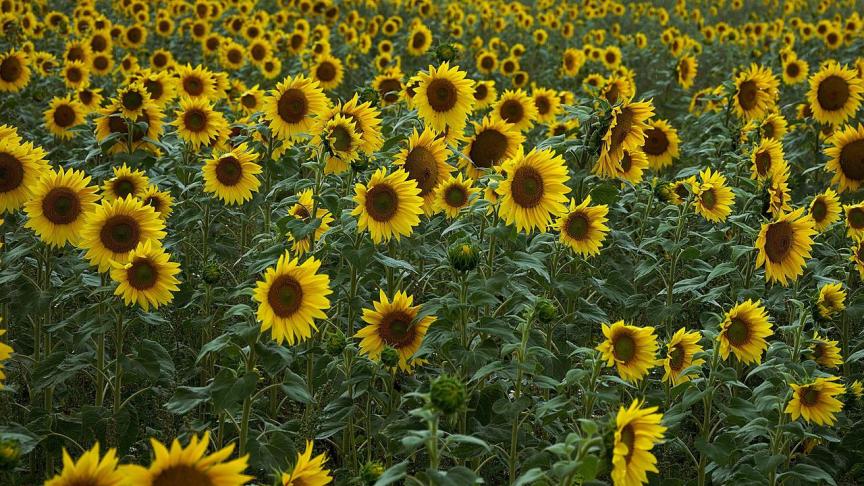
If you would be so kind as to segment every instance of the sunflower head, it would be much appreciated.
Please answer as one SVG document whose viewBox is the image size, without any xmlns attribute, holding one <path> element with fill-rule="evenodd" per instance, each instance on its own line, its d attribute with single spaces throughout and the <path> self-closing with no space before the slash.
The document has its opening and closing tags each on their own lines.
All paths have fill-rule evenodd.
<svg viewBox="0 0 864 486">
<path fill-rule="evenodd" d="M 792 391 L 792 398 L 784 411 L 795 421 L 802 417 L 807 421 L 820 425 L 833 425 L 836 421 L 836 413 L 842 411 L 843 403 L 835 397 L 844 393 L 844 386 L 837 382 L 840 378 L 833 376 L 825 378 L 817 378 L 812 382 L 804 384 L 790 384 Z"/>
<path fill-rule="evenodd" d="M 606 339 L 596 348 L 601 354 L 603 359 L 607 362 L 607 366 L 616 366 L 618 372 L 622 379 L 634 382 L 641 381 L 658 362 L 656 358 L 658 347 L 656 336 L 652 327 L 640 327 L 626 324 L 622 321 L 618 321 L 610 325 L 604 323 L 601 328 Z"/>
<path fill-rule="evenodd" d="M 772 327 L 765 309 L 759 301 L 748 300 L 737 305 L 727 312 L 720 326 L 720 332 L 717 338 L 720 344 L 719 350 L 723 359 L 728 359 L 730 352 L 734 354 L 738 360 L 745 364 L 757 363 L 761 362 L 762 352 L 769 347 L 765 338 L 773 334 Z"/>
</svg>

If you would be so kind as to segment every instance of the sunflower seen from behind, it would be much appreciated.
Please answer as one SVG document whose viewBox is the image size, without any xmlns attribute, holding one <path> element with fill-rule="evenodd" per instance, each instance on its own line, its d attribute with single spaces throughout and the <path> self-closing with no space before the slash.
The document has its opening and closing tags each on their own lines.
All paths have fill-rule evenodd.
<svg viewBox="0 0 864 486">
<path fill-rule="evenodd" d="M 325 311 L 330 308 L 330 301 L 328 297 L 331 293 L 329 276 L 324 273 L 319 273 L 321 262 L 312 256 L 301 262 L 287 251 L 280 256 L 276 265 L 266 269 L 262 279 L 257 282 L 253 295 L 253 300 L 258 302 L 257 317 L 261 325 L 261 334 L 269 330 L 274 340 L 281 345 L 285 341 L 292 346 L 311 337 L 313 331 L 318 329 L 314 320 L 327 318 Z"/>
<path fill-rule="evenodd" d="M 813 220 L 803 214 L 804 208 L 800 208 L 794 211 L 784 215 L 769 223 L 763 223 L 755 244 L 758 251 L 756 262 L 756 268 L 765 266 L 765 274 L 767 282 L 778 282 L 785 287 L 790 281 L 794 282 L 804 271 L 806 260 L 810 257 L 813 241 L 812 236 L 816 233 Z"/>
<path fill-rule="evenodd" d="M 659 473 L 656 465 L 658 460 L 650 451 L 657 444 L 663 440 L 666 428 L 660 424 L 664 416 L 657 412 L 658 407 L 643 407 L 643 402 L 637 399 L 627 408 L 620 406 L 615 419 L 614 441 L 612 455 L 612 466 L 611 477 L 615 486 L 638 486 L 648 482 L 647 472 Z"/>
<path fill-rule="evenodd" d="M 251 150 L 245 142 L 228 151 L 215 156 L 207 160 L 202 168 L 202 175 L 204 182 L 203 192 L 214 194 L 226 204 L 231 205 L 237 205 L 242 204 L 251 199 L 260 186 L 261 182 L 258 176 L 262 171 L 262 167 L 256 163 L 259 155 Z"/>
<path fill-rule="evenodd" d="M 814 119 L 819 122 L 839 126 L 853 116 L 861 105 L 862 93 L 864 93 L 864 82 L 857 75 L 857 71 L 840 65 L 832 60 L 810 78 L 810 88 L 806 95 Z"/>
<path fill-rule="evenodd" d="M 589 194 L 578 206 L 575 200 L 571 198 L 569 208 L 559 216 L 553 227 L 559 232 L 559 241 L 568 246 L 575 252 L 583 256 L 591 256 L 599 254 L 603 243 L 609 230 L 605 223 L 607 222 L 608 206 L 604 205 L 591 206 L 591 198 Z"/>
<path fill-rule="evenodd" d="M 28 220 L 25 226 L 34 230 L 41 240 L 50 246 L 63 247 L 67 242 L 76 243 L 85 220 L 85 216 L 96 208 L 99 198 L 96 187 L 89 185 L 91 178 L 80 171 L 60 169 L 58 171 L 48 170 L 33 189 L 32 199 L 24 205 Z"/>
<path fill-rule="evenodd" d="M 247 470 L 248 456 L 244 456 L 234 459 L 229 459 L 234 449 L 234 443 L 211 454 L 206 454 L 210 441 L 209 432 L 205 432 L 202 436 L 192 435 L 186 447 L 180 445 L 179 439 L 174 439 L 169 448 L 155 438 L 151 438 L 150 442 L 154 456 L 148 467 L 136 465 L 122 465 L 119 469 L 128 483 L 140 486 L 193 485 L 223 486 L 243 486 L 254 478 L 243 473 Z"/>
<path fill-rule="evenodd" d="M 436 320 L 435 316 L 426 316 L 418 317 L 421 312 L 421 305 L 414 305 L 414 298 L 403 291 L 397 291 L 391 301 L 383 290 L 379 290 L 379 299 L 373 303 L 373 309 L 364 308 L 362 320 L 368 324 L 358 331 L 354 337 L 361 339 L 360 346 L 360 353 L 367 356 L 374 361 L 380 360 L 381 354 L 387 346 L 394 348 L 399 356 L 398 368 L 409 372 L 412 368 L 414 354 L 418 351 L 429 328 Z"/>
<path fill-rule="evenodd" d="M 109 270 L 113 262 L 124 264 L 128 262 L 130 254 L 141 243 L 151 239 L 160 240 L 165 236 L 163 220 L 159 218 L 154 209 L 130 195 L 124 198 L 111 201 L 104 201 L 92 211 L 86 214 L 80 233 L 79 246 L 86 250 L 85 257 L 102 272 Z"/>
<path fill-rule="evenodd" d="M 282 473 L 279 484 L 282 486 L 324 486 L 331 483 L 333 479 L 330 475 L 330 471 L 324 467 L 327 460 L 326 454 L 319 454 L 313 458 L 313 442 L 307 439 L 305 451 L 299 454 L 290 472 Z"/>
<path fill-rule="evenodd" d="M 507 224 L 515 225 L 518 231 L 530 232 L 536 229 L 545 231 L 552 221 L 553 217 L 566 211 L 567 195 L 571 190 L 566 184 L 569 179 L 568 170 L 563 158 L 550 149 L 539 150 L 533 149 L 528 154 L 519 154 L 502 165 L 507 177 L 500 182 L 497 190 L 501 197 L 500 212 Z"/>
<path fill-rule="evenodd" d="M 603 322 L 602 329 L 605 340 L 596 347 L 608 367 L 615 366 L 620 377 L 626 381 L 635 382 L 641 381 L 658 362 L 656 356 L 658 349 L 657 338 L 652 327 L 642 327 L 626 324 L 622 321 L 618 321 L 610 325 Z"/>
<path fill-rule="evenodd" d="M 843 403 L 835 397 L 843 394 L 845 389 L 842 384 L 838 383 L 839 378 L 835 376 L 819 377 L 808 383 L 802 384 L 791 383 L 792 397 L 784 412 L 790 415 L 793 421 L 803 417 L 806 422 L 830 426 L 834 425 L 836 421 L 836 414 L 843 409 Z"/>
<path fill-rule="evenodd" d="M 723 320 L 720 325 L 720 331 L 717 337 L 720 354 L 724 360 L 728 359 L 730 353 L 735 355 L 738 360 L 745 364 L 757 364 L 761 362 L 763 352 L 767 349 L 768 345 L 766 338 L 773 335 L 772 327 L 766 310 L 760 301 L 754 302 L 749 299 L 726 312 Z"/>
<path fill-rule="evenodd" d="M 474 106 L 474 96 L 473 81 L 467 78 L 465 72 L 456 67 L 451 67 L 447 61 L 437 67 L 430 65 L 426 71 L 417 74 L 418 83 L 414 91 L 413 102 L 417 108 L 419 116 L 424 123 L 438 133 L 443 133 L 449 129 L 460 133 L 467 122 L 467 118 Z"/>
<path fill-rule="evenodd" d="M 436 137 L 436 133 L 427 127 L 420 133 L 415 129 L 408 139 L 407 144 L 394 159 L 394 165 L 401 168 L 408 173 L 409 179 L 414 180 L 420 190 L 419 196 L 423 198 L 423 211 L 428 215 L 432 214 L 434 209 L 436 196 L 436 188 L 451 175 L 453 168 L 447 161 L 451 153 L 443 139 Z"/>
<path fill-rule="evenodd" d="M 114 263 L 110 273 L 112 280 L 118 284 L 114 294 L 122 297 L 127 306 L 138 304 L 145 312 L 151 308 L 155 309 L 173 300 L 173 293 L 179 290 L 179 281 L 175 276 L 180 273 L 180 267 L 178 263 L 170 261 L 170 255 L 162 249 L 158 241 L 148 240 L 140 243 L 128 256 L 128 262 L 124 264 Z"/>
<path fill-rule="evenodd" d="M 375 172 L 366 184 L 356 183 L 354 199 L 356 205 L 351 215 L 358 217 L 358 233 L 368 230 L 374 243 L 386 242 L 395 237 L 397 241 L 403 236 L 409 236 L 420 221 L 419 217 L 423 212 L 423 199 L 420 195 L 421 190 L 405 170 L 398 169 L 389 174 L 383 166 Z"/>
<path fill-rule="evenodd" d="M 100 446 L 98 441 L 93 447 L 82 454 L 77 460 L 73 460 L 64 447 L 62 454 L 63 467 L 61 471 L 52 478 L 45 482 L 45 486 L 124 486 L 126 478 L 118 469 L 119 462 L 115 449 L 108 449 L 102 457 L 100 453 Z"/>
<path fill-rule="evenodd" d="M 318 82 L 303 75 L 299 75 L 292 77 L 287 77 L 268 93 L 263 106 L 264 118 L 268 120 L 275 136 L 284 141 L 294 139 L 311 134 L 317 117 L 325 112 L 328 107 L 328 101 Z"/>
</svg>

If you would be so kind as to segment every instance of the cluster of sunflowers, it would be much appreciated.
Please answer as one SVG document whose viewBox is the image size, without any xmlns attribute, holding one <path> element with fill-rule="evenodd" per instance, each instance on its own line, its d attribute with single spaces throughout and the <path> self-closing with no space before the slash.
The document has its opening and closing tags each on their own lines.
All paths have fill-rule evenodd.
<svg viewBox="0 0 864 486">
<path fill-rule="evenodd" d="M 615 484 L 853 484 L 864 479 L 860 465 L 864 363 L 864 123 L 864 20 L 857 0 L 679 0 L 675 2 L 351 0 L 1 0 L 0 10 L 0 389 L 0 483 L 58 486 L 198 486 L 368 484 Z"/>
</svg>

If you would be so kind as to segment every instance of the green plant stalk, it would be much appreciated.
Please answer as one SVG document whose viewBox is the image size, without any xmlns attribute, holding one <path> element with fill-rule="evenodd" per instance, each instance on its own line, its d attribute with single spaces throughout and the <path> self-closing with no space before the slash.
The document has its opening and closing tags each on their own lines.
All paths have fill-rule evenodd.
<svg viewBox="0 0 864 486">
<path fill-rule="evenodd" d="M 523 366 L 526 356 L 527 343 L 530 335 L 530 331 L 533 317 L 529 317 L 524 323 L 523 326 L 520 346 L 517 352 L 517 363 L 516 378 L 514 386 L 514 404 L 521 397 L 523 374 Z M 517 450 L 519 425 L 520 421 L 518 414 L 513 421 L 511 429 L 510 448 L 508 462 L 510 483 L 515 482 L 517 471 Z"/>
<path fill-rule="evenodd" d="M 239 455 L 242 456 L 246 454 L 248 442 L 249 424 L 251 416 L 252 401 L 253 395 L 251 394 L 245 398 L 243 403 L 239 434 Z M 248 353 L 246 357 L 246 373 L 255 373 L 255 365 L 256 355 L 255 346 L 258 340 L 257 334 L 256 339 L 250 344 Z"/>
<path fill-rule="evenodd" d="M 678 260 L 680 258 L 681 250 L 678 246 L 680 242 L 690 203 L 690 197 L 686 202 L 680 206 L 674 241 L 675 247 L 670 263 L 669 276 L 667 280 L 667 300 L 666 305 L 668 309 L 673 303 L 673 292 L 676 281 L 676 276 Z M 667 316 L 666 320 L 667 334 L 671 334 L 670 325 L 671 321 Z"/>
<path fill-rule="evenodd" d="M 113 390 L 113 408 L 115 416 L 120 412 L 122 400 L 122 364 L 124 341 L 124 330 L 123 313 L 124 309 L 121 308 L 118 312 L 115 329 L 115 368 Z"/>
<path fill-rule="evenodd" d="M 719 347 L 715 341 L 706 389 L 706 394 L 703 398 L 704 417 L 701 426 L 701 430 L 703 438 L 706 443 L 710 442 L 711 428 L 710 420 L 712 412 L 714 389 L 715 372 L 719 362 Z M 698 481 L 698 486 L 705 486 L 706 476 L 707 457 L 701 450 L 697 473 Z"/>
<path fill-rule="evenodd" d="M 785 424 L 787 419 L 787 415 L 784 410 L 788 397 L 788 392 L 785 398 L 780 404 L 778 412 L 779 416 L 777 425 L 771 438 L 770 445 L 770 453 L 769 457 L 780 453 L 785 447 L 785 442 L 782 429 Z M 777 484 L 776 469 L 776 464 L 769 473 L 769 485 L 774 486 Z"/>
<path fill-rule="evenodd" d="M 439 419 L 436 412 L 434 419 L 429 422 L 429 427 L 430 437 L 428 441 L 428 447 L 430 466 L 431 471 L 437 471 L 439 467 L 439 463 L 438 434 L 438 425 Z"/>
</svg>

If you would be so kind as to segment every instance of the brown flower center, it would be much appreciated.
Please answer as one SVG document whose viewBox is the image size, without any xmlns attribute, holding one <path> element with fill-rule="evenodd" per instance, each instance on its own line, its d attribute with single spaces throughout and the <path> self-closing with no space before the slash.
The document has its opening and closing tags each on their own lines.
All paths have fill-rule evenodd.
<svg viewBox="0 0 864 486">
<path fill-rule="evenodd" d="M 464 187 L 456 184 L 448 186 L 445 190 L 444 197 L 446 202 L 450 207 L 457 208 L 463 207 L 468 201 L 468 194 Z"/>
<path fill-rule="evenodd" d="M 416 181 L 421 191 L 420 196 L 424 196 L 430 193 L 437 186 L 439 177 L 437 160 L 432 152 L 425 147 L 418 146 L 413 148 L 406 158 L 404 168 L 408 173 L 410 178 Z"/>
<path fill-rule="evenodd" d="M 683 369 L 686 354 L 683 345 L 679 344 L 674 345 L 672 349 L 668 351 L 669 366 L 671 370 L 678 372 Z"/>
<path fill-rule="evenodd" d="M 386 184 L 378 184 L 367 191 L 365 203 L 365 207 L 370 217 L 379 222 L 388 222 L 396 215 L 398 208 L 398 195 L 392 187 Z"/>
<path fill-rule="evenodd" d="M 344 126 L 339 125 L 332 129 L 330 136 L 332 150 L 333 149 L 338 152 L 348 152 L 351 148 L 351 143 L 352 139 L 351 134 Z"/>
<path fill-rule="evenodd" d="M 446 112 L 454 108 L 458 99 L 458 92 L 456 87 L 450 80 L 441 78 L 437 79 L 433 79 L 429 84 L 427 88 L 427 98 L 430 105 L 435 112 Z"/>
<path fill-rule="evenodd" d="M 127 91 L 121 96 L 121 101 L 125 109 L 132 111 L 138 110 L 142 107 L 144 100 L 143 96 L 139 92 L 135 91 Z"/>
<path fill-rule="evenodd" d="M 514 173 L 511 185 L 512 196 L 515 202 L 520 206 L 524 208 L 532 208 L 540 204 L 545 191 L 542 175 L 533 167 L 523 166 Z"/>
<path fill-rule="evenodd" d="M 750 334 L 750 326 L 748 322 L 735 316 L 733 319 L 732 317 L 726 331 L 726 337 L 733 346 L 741 346 L 749 342 Z"/>
<path fill-rule="evenodd" d="M 766 176 L 771 168 L 772 164 L 772 159 L 770 153 L 766 151 L 760 151 L 755 157 L 755 162 L 758 176 Z"/>
<path fill-rule="evenodd" d="M 568 236 L 578 241 L 582 240 L 587 238 L 590 226 L 590 222 L 587 216 L 582 213 L 572 213 L 566 221 L 565 230 Z"/>
<path fill-rule="evenodd" d="M 103 246 L 114 253 L 126 253 L 134 249 L 140 241 L 140 227 L 138 222 L 133 218 L 127 215 L 116 215 L 109 218 L 103 225 L 100 232 L 100 240 Z"/>
<path fill-rule="evenodd" d="M 69 104 L 63 104 L 57 106 L 54 111 L 53 116 L 54 123 L 61 128 L 66 128 L 71 126 L 74 124 L 76 117 L 76 112 Z"/>
<path fill-rule="evenodd" d="M 808 387 L 803 387 L 798 391 L 800 400 L 804 405 L 809 406 L 813 406 L 819 403 L 820 399 L 820 391 L 811 386 L 806 386 Z"/>
<path fill-rule="evenodd" d="M 215 171 L 217 179 L 222 185 L 229 186 L 234 186 L 241 181 L 243 173 L 242 166 L 237 158 L 232 155 L 226 155 L 219 159 L 216 166 Z"/>
<path fill-rule="evenodd" d="M 792 62 L 786 65 L 785 71 L 788 77 L 795 79 L 800 74 L 801 70 L 799 64 L 796 62 Z"/>
<path fill-rule="evenodd" d="M 257 101 L 256 97 L 252 94 L 246 94 L 241 97 L 241 102 L 244 107 L 250 109 L 254 109 L 257 105 Z"/>
<path fill-rule="evenodd" d="M 756 107 L 758 91 L 758 87 L 754 80 L 743 81 L 739 87 L 737 95 L 737 98 L 740 105 L 746 112 Z"/>
<path fill-rule="evenodd" d="M 391 78 L 385 79 L 380 82 L 378 90 L 380 95 L 386 103 L 393 103 L 397 101 L 402 88 L 401 83 L 398 79 Z"/>
<path fill-rule="evenodd" d="M 823 199 L 816 199 L 811 207 L 811 216 L 813 217 L 814 221 L 818 223 L 822 221 L 826 218 L 828 210 L 827 205 Z"/>
<path fill-rule="evenodd" d="M 669 141 L 665 132 L 661 128 L 653 127 L 646 130 L 645 135 L 646 135 L 643 149 L 646 154 L 653 156 L 663 155 L 667 150 L 669 146 Z"/>
<path fill-rule="evenodd" d="M 783 261 L 791 250 L 794 239 L 794 231 L 790 223 L 783 221 L 770 224 L 766 232 L 765 245 L 765 251 L 769 260 L 774 263 L 779 263 Z"/>
<path fill-rule="evenodd" d="M 416 32 L 412 38 L 412 47 L 415 49 L 420 49 L 424 47 L 426 43 L 426 35 L 421 32 Z"/>
<path fill-rule="evenodd" d="M 316 78 L 321 81 L 326 83 L 334 80 L 337 76 L 337 71 L 336 66 L 332 63 L 328 61 L 324 61 L 316 67 Z"/>
<path fill-rule="evenodd" d="M 551 110 L 551 104 L 549 99 L 544 96 L 541 96 L 534 99 L 535 106 L 537 109 L 539 114 L 542 115 L 548 114 Z"/>
<path fill-rule="evenodd" d="M 635 451 L 635 432 L 631 424 L 626 424 L 622 429 L 620 433 L 620 438 L 621 442 L 627 446 L 627 453 L 625 457 L 625 462 L 629 464 L 633 455 Z"/>
<path fill-rule="evenodd" d="M 840 76 L 832 75 L 823 80 L 819 85 L 817 92 L 817 100 L 822 109 L 829 111 L 836 111 L 842 109 L 846 104 L 850 96 L 850 88 L 848 82 Z"/>
<path fill-rule="evenodd" d="M 146 290 L 154 287 L 158 279 L 158 268 L 149 259 L 136 259 L 127 271 L 127 276 L 129 285 L 138 290 Z"/>
<path fill-rule="evenodd" d="M 79 199 L 76 193 L 69 188 L 63 187 L 59 187 L 53 189 L 46 194 L 42 201 L 42 208 L 44 216 L 51 222 L 58 225 L 63 225 L 71 223 L 77 220 L 81 213 L 81 207 Z"/>
<path fill-rule="evenodd" d="M 394 348 L 399 349 L 412 343 L 416 335 L 416 328 L 412 325 L 413 317 L 404 311 L 397 310 L 386 313 L 382 316 L 382 320 L 378 328 L 378 334 L 383 341 Z"/>
<path fill-rule="evenodd" d="M 281 95 L 277 103 L 277 110 L 281 119 L 287 123 L 294 124 L 301 122 L 307 114 L 309 109 L 306 96 L 302 90 L 295 88 L 290 88 Z"/>
<path fill-rule="evenodd" d="M 22 183 L 25 174 L 23 164 L 13 155 L 6 152 L 0 152 L 0 193 L 10 192 L 18 188 Z"/>
<path fill-rule="evenodd" d="M 198 77 L 193 75 L 189 75 L 184 78 L 182 82 L 183 90 L 188 94 L 194 97 L 200 96 L 204 92 L 205 84 L 203 80 Z"/>
<path fill-rule="evenodd" d="M 857 230 L 858 229 L 864 228 L 864 209 L 855 207 L 849 210 L 847 214 L 847 217 L 850 227 Z"/>
<path fill-rule="evenodd" d="M 844 176 L 855 181 L 860 181 L 864 180 L 864 139 L 860 139 L 847 144 L 842 148 L 839 157 L 840 165 Z"/>
<path fill-rule="evenodd" d="M 195 133 L 203 131 L 207 128 L 207 114 L 199 108 L 194 108 L 187 111 L 184 115 L 184 125 L 186 129 Z"/>
<path fill-rule="evenodd" d="M 518 100 L 514 100 L 510 100 L 504 101 L 500 109 L 500 114 L 502 119 L 511 124 L 517 124 L 523 120 L 525 116 L 524 108 Z"/>
<path fill-rule="evenodd" d="M 176 486 L 180 485 L 187 486 L 214 486 L 213 482 L 207 474 L 193 466 L 182 464 L 172 466 L 164 470 L 155 477 L 151 486 Z"/>
<path fill-rule="evenodd" d="M 281 318 L 286 318 L 291 316 L 299 310 L 303 301 L 304 292 L 302 286 L 293 276 L 287 275 L 282 275 L 273 282 L 268 293 L 267 298 L 268 302 L 277 316 Z"/>
<path fill-rule="evenodd" d="M 702 205 L 705 209 L 710 210 L 714 209 L 717 203 L 716 193 L 714 188 L 708 188 L 699 194 L 699 199 Z"/>
<path fill-rule="evenodd" d="M 508 146 L 508 140 L 506 136 L 497 130 L 493 129 L 488 129 L 479 133 L 475 136 L 469 152 L 469 156 L 474 166 L 484 168 L 489 168 L 499 163 L 506 153 Z"/>
<path fill-rule="evenodd" d="M 616 360 L 621 361 L 626 364 L 630 362 L 636 355 L 636 342 L 633 336 L 629 332 L 625 332 L 619 334 L 613 338 L 613 354 Z"/>
<path fill-rule="evenodd" d="M 257 44 L 252 47 L 251 52 L 252 57 L 257 61 L 262 61 L 267 56 L 267 49 L 263 45 Z"/>
</svg>

